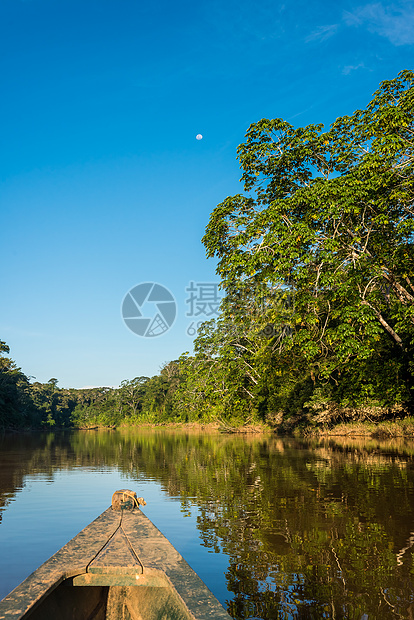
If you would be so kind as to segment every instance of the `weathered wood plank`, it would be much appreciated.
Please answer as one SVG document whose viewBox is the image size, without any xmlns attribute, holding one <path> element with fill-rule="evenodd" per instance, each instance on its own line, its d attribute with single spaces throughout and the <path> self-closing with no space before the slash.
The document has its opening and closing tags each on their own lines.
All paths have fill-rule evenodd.
<svg viewBox="0 0 414 620">
<path fill-rule="evenodd" d="M 65 592 L 53 593 L 54 598 L 45 606 L 51 610 L 56 604 L 55 600 L 75 601 L 76 595 L 83 588 L 91 593 L 100 590 L 107 593 L 107 602 L 103 605 L 93 602 L 98 611 L 96 618 L 109 618 L 120 601 L 121 594 L 126 597 L 123 604 L 125 609 L 129 609 L 130 617 L 138 618 L 140 613 L 146 618 L 158 617 L 157 606 L 167 609 L 170 604 L 172 615 L 162 617 L 203 620 L 226 620 L 230 617 L 201 580 L 173 546 L 140 510 L 117 512 L 109 508 L 54 555 L 0 602 L 0 620 L 19 620 L 30 610 L 37 609 L 42 610 L 50 595 L 63 581 Z M 110 603 L 115 595 L 117 603 Z M 43 616 L 35 611 L 35 618 Z"/>
<path fill-rule="evenodd" d="M 178 552 L 164 536 L 141 511 L 134 511 L 124 514 L 122 524 L 124 530 L 144 566 L 144 575 L 146 567 L 161 570 L 165 573 L 174 588 L 197 620 L 228 620 L 230 616 L 227 613 L 203 582 Z"/>
<path fill-rule="evenodd" d="M 86 568 L 103 547 L 120 522 L 120 514 L 108 509 L 78 534 L 55 554 L 35 571 L 31 575 L 0 602 L 0 620 L 10 620 L 19 618 L 24 615 L 30 607 L 40 602 L 58 585 L 66 578 L 86 572 Z"/>
</svg>

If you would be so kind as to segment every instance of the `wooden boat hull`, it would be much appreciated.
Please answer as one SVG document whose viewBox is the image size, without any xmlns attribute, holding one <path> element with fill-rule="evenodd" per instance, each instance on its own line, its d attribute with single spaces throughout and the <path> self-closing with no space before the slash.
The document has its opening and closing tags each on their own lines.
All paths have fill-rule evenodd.
<svg viewBox="0 0 414 620">
<path fill-rule="evenodd" d="M 206 586 L 172 545 L 139 509 L 117 512 L 109 508 L 76 536 L 0 602 L 0 620 L 43 620 L 47 619 L 72 620 L 225 620 L 231 618 Z"/>
</svg>

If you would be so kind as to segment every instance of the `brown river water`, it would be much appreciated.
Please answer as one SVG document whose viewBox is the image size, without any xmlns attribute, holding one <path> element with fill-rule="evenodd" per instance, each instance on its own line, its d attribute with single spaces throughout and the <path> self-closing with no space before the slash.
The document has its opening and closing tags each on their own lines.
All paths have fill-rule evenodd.
<svg viewBox="0 0 414 620">
<path fill-rule="evenodd" d="M 235 619 L 253 620 L 343 618 L 359 620 L 414 618 L 414 442 L 397 441 L 382 442 L 354 439 L 304 440 L 266 436 L 243 436 L 133 429 L 122 431 L 83 431 L 18 435 L 0 437 L 0 599 L 107 507 L 113 492 L 120 487 L 135 490 L 148 501 L 143 511 L 170 540 Z"/>
</svg>

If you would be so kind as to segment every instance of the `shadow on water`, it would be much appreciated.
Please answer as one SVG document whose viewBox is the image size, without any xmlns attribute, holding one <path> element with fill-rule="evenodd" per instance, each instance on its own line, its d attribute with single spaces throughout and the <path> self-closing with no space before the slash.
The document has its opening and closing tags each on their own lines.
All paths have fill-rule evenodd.
<svg viewBox="0 0 414 620">
<path fill-rule="evenodd" d="M 114 467 L 132 481 L 151 479 L 157 481 L 169 496 L 180 499 L 183 509 L 197 505 L 197 525 L 204 548 L 227 556 L 227 567 L 225 577 L 228 594 L 227 609 L 236 619 L 339 618 L 366 619 L 379 618 L 412 618 L 414 613 L 413 561 L 414 535 L 414 444 L 393 439 L 387 442 L 338 439 L 304 441 L 264 436 L 247 437 L 135 429 L 111 432 L 96 431 L 15 436 L 0 439 L 0 516 L 17 492 L 24 487 L 26 477 L 38 473 L 53 477 L 54 472 L 76 468 Z"/>
</svg>

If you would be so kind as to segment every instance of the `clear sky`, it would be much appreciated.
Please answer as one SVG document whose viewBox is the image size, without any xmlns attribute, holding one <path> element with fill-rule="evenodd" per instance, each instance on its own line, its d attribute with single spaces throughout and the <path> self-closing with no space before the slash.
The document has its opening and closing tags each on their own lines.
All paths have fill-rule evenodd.
<svg viewBox="0 0 414 620">
<path fill-rule="evenodd" d="M 413 68 L 414 36 L 414 1 L 361 3 L 357 0 L 302 0 L 279 2 L 264 0 L 206 0 L 146 2 L 135 0 L 0 0 L 1 125 L 0 206 L 0 338 L 11 347 L 11 356 L 26 374 L 42 382 L 57 377 L 60 387 L 117 386 L 123 379 L 157 374 L 162 364 L 192 349 L 191 328 L 193 321 L 209 318 L 201 311 L 215 308 L 193 304 L 199 315 L 191 317 L 189 282 L 195 282 L 193 298 L 211 294 L 217 281 L 214 261 L 206 260 L 201 240 L 212 209 L 227 196 L 243 191 L 235 152 L 250 124 L 260 119 L 280 117 L 298 126 L 314 122 L 332 123 L 336 117 L 364 107 L 382 80 L 394 78 L 403 68 Z M 122 301 L 130 289 L 143 282 L 157 282 L 169 289 L 177 302 L 177 318 L 170 329 L 158 337 L 140 337 L 128 329 L 121 316 Z M 156 305 L 149 300 L 138 308 L 144 317 L 156 315 Z"/>
</svg>

